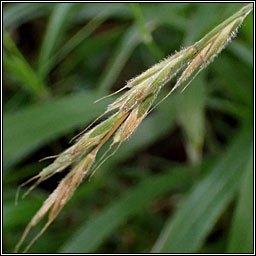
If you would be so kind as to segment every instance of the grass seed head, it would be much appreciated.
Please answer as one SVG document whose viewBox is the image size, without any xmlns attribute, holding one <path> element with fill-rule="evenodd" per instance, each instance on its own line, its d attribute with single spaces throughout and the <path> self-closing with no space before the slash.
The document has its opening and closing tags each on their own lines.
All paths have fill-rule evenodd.
<svg viewBox="0 0 256 256">
<path fill-rule="evenodd" d="M 214 59 L 224 48 L 231 38 L 235 36 L 238 28 L 244 19 L 252 9 L 253 5 L 249 4 L 222 23 L 216 27 L 200 40 L 190 47 L 186 48 L 163 60 L 127 83 L 120 91 L 127 88 L 130 89 L 126 92 L 109 106 L 102 116 L 111 111 L 116 110 L 118 111 L 78 138 L 75 144 L 58 156 L 52 164 L 45 168 L 36 176 L 21 185 L 22 187 L 37 177 L 38 179 L 30 188 L 28 192 L 32 190 L 40 182 L 76 163 L 75 167 L 62 179 L 58 186 L 46 200 L 27 226 L 19 242 L 16 247 L 16 251 L 18 251 L 30 230 L 34 226 L 49 212 L 48 220 L 43 228 L 39 233 L 29 244 L 25 250 L 31 246 L 54 220 L 70 198 L 85 176 L 90 176 L 97 168 L 92 167 L 96 157 L 97 153 L 104 143 L 113 136 L 113 142 L 110 147 L 117 142 L 119 144 L 115 151 L 98 165 L 98 167 L 107 159 L 115 153 L 122 142 L 129 138 L 149 112 L 161 88 L 184 68 L 185 68 L 173 89 L 165 96 L 163 100 L 167 97 L 180 85 L 186 80 L 189 79 L 194 72 L 199 69 L 194 77 Z"/>
<path fill-rule="evenodd" d="M 24 252 L 28 250 L 31 246 L 43 233 L 46 229 L 53 221 L 57 216 L 67 202 L 70 198 L 83 179 L 85 175 L 89 175 L 91 167 L 95 159 L 95 154 L 89 154 L 82 160 L 78 163 L 76 167 L 65 176 L 61 181 L 56 189 L 52 193 L 45 201 L 37 213 L 36 213 L 27 226 L 20 240 L 15 249 L 16 253 L 18 251 L 32 227 L 39 223 L 45 215 L 49 212 L 48 220 L 42 230 L 38 234 L 28 245 L 25 249 Z"/>
</svg>

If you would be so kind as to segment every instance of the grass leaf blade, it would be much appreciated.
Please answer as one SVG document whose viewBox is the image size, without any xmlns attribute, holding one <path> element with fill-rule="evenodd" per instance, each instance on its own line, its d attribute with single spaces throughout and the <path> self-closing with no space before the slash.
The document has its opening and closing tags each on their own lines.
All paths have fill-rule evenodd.
<svg viewBox="0 0 256 256">
<path fill-rule="evenodd" d="M 230 236 L 227 253 L 253 253 L 253 155 L 251 150 L 250 157 L 247 163 L 247 170 L 241 184 L 239 195 L 238 203 L 233 220 L 233 224 L 231 230 Z"/>
<path fill-rule="evenodd" d="M 3 132 L 4 158 L 5 159 L 4 164 L 9 167 L 17 162 L 22 157 L 26 156 L 37 148 L 43 145 L 48 141 L 62 135 L 80 125 L 91 120 L 94 117 L 99 114 L 103 107 L 103 103 L 95 104 L 91 104 L 96 98 L 95 94 L 87 92 L 83 94 L 68 96 L 43 103 L 30 106 L 16 113 L 6 113 L 3 122 Z"/>
<path fill-rule="evenodd" d="M 107 208 L 95 218 L 81 226 L 70 241 L 69 241 L 58 251 L 62 253 L 84 253 L 93 252 L 115 229 L 127 219 L 141 210 L 153 200 L 166 192 L 170 190 L 190 177 L 189 172 L 178 172 L 174 174 L 165 174 L 149 178 L 130 191 L 117 202 Z M 85 241 L 82 244 L 81 241 Z"/>
<path fill-rule="evenodd" d="M 47 29 L 45 33 L 43 42 L 41 48 L 38 62 L 38 66 L 39 74 L 44 78 L 46 74 L 47 73 L 43 73 L 44 69 L 44 66 L 48 61 L 54 49 L 57 45 L 60 39 L 63 35 L 65 26 L 67 22 L 67 18 L 71 9 L 73 5 L 72 3 L 58 3 L 54 9 L 49 21 Z"/>
<path fill-rule="evenodd" d="M 30 92 L 34 96 L 41 98 L 44 98 L 47 94 L 47 90 L 43 82 L 30 65 L 16 46 L 11 38 L 5 30 L 3 32 L 3 44 L 5 49 L 4 53 L 3 62 L 4 66 L 8 69 L 17 80 L 20 84 L 24 90 Z"/>
<path fill-rule="evenodd" d="M 251 130 L 245 129 L 235 140 L 227 152 L 208 175 L 202 181 L 198 183 L 190 193 L 186 200 L 176 213 L 169 221 L 163 230 L 152 251 L 155 253 L 193 253 L 198 252 L 208 234 L 220 215 L 227 206 L 240 184 L 240 179 L 244 173 L 243 171 L 244 165 L 248 160 L 248 154 L 251 147 L 251 138 L 252 134 Z"/>
</svg>

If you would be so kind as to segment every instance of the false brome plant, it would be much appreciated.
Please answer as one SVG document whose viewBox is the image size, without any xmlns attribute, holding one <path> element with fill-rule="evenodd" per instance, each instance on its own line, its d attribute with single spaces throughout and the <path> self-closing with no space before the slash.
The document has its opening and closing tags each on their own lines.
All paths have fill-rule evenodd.
<svg viewBox="0 0 256 256">
<path fill-rule="evenodd" d="M 53 175 L 62 171 L 71 166 L 71 170 L 61 181 L 57 187 L 45 201 L 42 206 L 29 223 L 26 228 L 15 250 L 19 250 L 30 230 L 48 213 L 49 213 L 47 222 L 41 230 L 32 240 L 25 249 L 26 252 L 30 247 L 43 233 L 54 220 L 80 184 L 85 178 L 90 176 L 110 157 L 116 152 L 119 147 L 135 130 L 152 109 L 166 98 L 178 87 L 188 81 L 183 90 L 187 87 L 190 83 L 225 47 L 236 35 L 238 29 L 245 18 L 253 8 L 253 4 L 248 4 L 215 28 L 199 41 L 188 47 L 163 60 L 138 76 L 131 80 L 121 89 L 113 94 L 128 89 L 125 93 L 108 106 L 107 109 L 97 120 L 107 113 L 113 112 L 108 118 L 89 130 L 90 126 L 76 137 L 76 141 L 72 146 L 56 157 L 52 164 L 43 169 L 40 173 L 20 186 L 22 187 L 34 180 L 36 180 L 24 195 L 25 196 L 40 183 Z M 174 86 L 166 96 L 156 104 L 154 104 L 159 92 L 164 85 L 176 76 L 179 76 Z M 101 159 L 97 159 L 97 155 L 102 146 L 111 139 L 112 143 L 107 151 L 103 155 Z"/>
</svg>

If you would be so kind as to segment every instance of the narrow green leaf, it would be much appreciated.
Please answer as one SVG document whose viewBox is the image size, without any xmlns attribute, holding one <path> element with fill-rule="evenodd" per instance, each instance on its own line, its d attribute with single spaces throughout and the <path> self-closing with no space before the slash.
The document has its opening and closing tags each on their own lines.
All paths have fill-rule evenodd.
<svg viewBox="0 0 256 256">
<path fill-rule="evenodd" d="M 8 29 L 14 29 L 29 21 L 33 19 L 38 18 L 46 14 L 52 10 L 55 6 L 57 4 L 53 3 L 49 4 L 49 3 L 26 3 L 22 3 L 18 2 L 20 3 L 8 3 L 8 6 L 4 7 L 3 10 L 3 22 L 4 26 Z"/>
<path fill-rule="evenodd" d="M 248 45 L 251 47 L 253 47 L 253 44 L 254 40 L 253 42 L 254 37 L 253 33 L 254 23 L 254 16 L 253 12 L 251 13 L 250 13 L 244 23 L 243 29 L 241 31 L 245 36 L 247 40 Z"/>
<path fill-rule="evenodd" d="M 42 203 L 43 201 L 43 197 L 41 197 L 40 201 L 39 198 L 33 199 L 28 199 L 20 201 L 18 205 L 15 206 L 13 199 L 12 201 L 4 202 L 3 209 L 3 227 L 5 232 L 9 231 L 9 230 L 18 226 L 27 224 L 27 223 L 31 218 L 31 214 L 36 212 Z"/>
<path fill-rule="evenodd" d="M 173 4 L 166 3 L 148 4 L 141 3 L 140 5 L 145 17 L 146 22 L 147 21 L 152 21 L 152 19 L 158 24 L 162 26 L 168 26 L 176 28 L 182 31 L 186 30 L 188 22 L 188 17 L 183 17 L 186 15 L 183 15 L 186 10 L 190 4 L 189 3 L 185 3 Z M 169 44 L 171 43 L 170 41 Z"/>
<path fill-rule="evenodd" d="M 137 27 L 138 26 L 132 25 L 128 30 L 125 35 L 124 35 L 113 56 L 108 63 L 99 81 L 99 91 L 100 95 L 103 95 L 107 93 L 117 78 L 128 59 L 135 48 L 140 42 L 141 40 L 140 33 Z M 152 24 L 147 24 L 148 25 L 147 27 L 149 31 L 153 31 L 156 27 L 156 25 Z"/>
<path fill-rule="evenodd" d="M 253 60 L 252 49 L 248 47 L 244 44 L 241 43 L 243 42 L 235 41 L 229 46 L 228 50 L 229 49 L 236 57 L 237 55 L 238 59 L 242 61 L 246 64 L 251 68 L 253 68 Z"/>
<path fill-rule="evenodd" d="M 174 216 L 170 218 L 159 237 L 152 251 L 155 253 L 194 253 L 198 251 L 202 245 L 204 241 L 223 211 L 228 205 L 239 186 L 241 177 L 244 175 L 244 167 L 248 160 L 248 156 L 252 143 L 252 130 L 247 128 L 242 131 L 235 139 L 226 152 L 216 165 L 205 178 L 196 185 L 189 194 L 187 198 L 183 203 Z"/>
<path fill-rule="evenodd" d="M 240 189 L 238 202 L 237 206 L 233 220 L 232 225 L 228 247 L 227 253 L 253 253 L 253 243 L 254 245 L 253 238 L 253 152 L 251 149 L 250 157 L 247 163 L 247 169 L 242 183 Z"/>
<path fill-rule="evenodd" d="M 3 112 L 10 111 L 10 112 L 19 109 L 19 106 L 21 106 L 23 102 L 27 99 L 26 94 L 25 95 L 23 91 L 20 87 L 19 90 L 17 87 L 16 91 L 13 96 L 12 96 L 7 100 L 6 101 L 3 106 Z"/>
<path fill-rule="evenodd" d="M 204 141 L 205 133 L 205 111 L 206 91 L 204 87 L 204 83 L 205 79 L 203 74 L 195 79 L 187 89 L 183 93 L 178 96 L 176 107 L 179 114 L 177 116 L 182 126 L 182 128 L 185 134 L 185 142 L 187 154 L 191 162 L 195 164 L 200 162 L 201 158 Z M 186 80 L 185 85 L 189 82 Z"/>
<path fill-rule="evenodd" d="M 104 107 L 105 103 L 92 104 L 96 98 L 95 93 L 86 92 L 78 95 L 74 95 L 52 100 L 47 102 L 30 106 L 16 113 L 5 113 L 3 121 L 4 167 L 6 167 L 14 164 L 22 158 L 26 156 L 34 150 L 53 139 L 55 139 L 60 136 L 80 125 L 88 122 L 100 113 Z"/>
<path fill-rule="evenodd" d="M 6 68 L 8 69 L 25 91 L 28 91 L 32 96 L 43 97 L 45 93 L 43 84 L 29 64 L 22 59 L 15 56 L 10 56 L 4 55 L 3 63 Z"/>
<path fill-rule="evenodd" d="M 23 89 L 29 92 L 34 96 L 40 97 L 43 98 L 47 95 L 47 92 L 45 86 L 41 80 L 30 65 L 23 56 L 11 38 L 5 30 L 3 32 L 3 44 L 6 51 L 4 51 L 3 63 L 6 68 L 8 69 L 21 85 Z"/>
<path fill-rule="evenodd" d="M 61 253 L 84 253 L 93 252 L 111 233 L 127 219 L 145 208 L 153 200 L 163 194 L 181 184 L 187 179 L 188 181 L 191 177 L 190 173 L 178 170 L 180 171 L 173 174 L 167 174 L 151 177 L 146 180 L 130 191 L 123 197 L 100 213 L 88 222 L 84 223 L 74 235 L 59 251 Z"/>
<path fill-rule="evenodd" d="M 232 100 L 245 105 L 251 107 L 253 102 L 253 82 L 252 69 L 247 67 L 246 65 L 241 65 L 240 61 L 235 60 L 231 61 L 226 54 L 222 54 L 221 58 L 217 58 L 212 64 L 212 66 L 216 73 L 216 77 L 218 78 L 222 85 L 220 89 L 222 92 L 226 92 L 228 98 Z"/>
<path fill-rule="evenodd" d="M 147 45 L 148 48 L 151 52 L 154 57 L 158 60 L 162 59 L 164 56 L 164 54 L 158 46 L 154 40 L 151 33 L 148 30 L 146 26 L 146 25 L 141 8 L 139 3 L 131 3 L 131 5 L 136 22 L 138 26 L 139 27 L 143 42 Z"/>
<path fill-rule="evenodd" d="M 76 48 L 87 38 L 104 22 L 108 15 L 104 12 L 102 12 L 90 21 L 84 26 L 72 37 L 52 56 L 50 56 L 47 62 L 43 64 L 43 68 L 42 66 L 41 71 L 43 74 L 46 74 L 51 70 L 53 66 L 57 64 L 61 61 L 71 52 Z M 86 48 L 86 44 L 84 47 Z"/>
<path fill-rule="evenodd" d="M 107 17 L 108 16 L 104 13 L 99 13 L 95 18 L 90 21 L 75 34 L 60 50 L 57 54 L 59 57 L 59 59 L 63 59 L 63 57 L 70 53 L 70 52 L 80 44 L 87 38 L 104 22 Z"/>
<path fill-rule="evenodd" d="M 135 25 L 129 28 L 129 29 L 126 33 L 121 40 L 121 41 L 113 54 L 113 56 L 109 61 L 103 73 L 99 79 L 99 93 L 102 95 L 106 94 L 114 83 L 131 54 L 135 47 L 138 45 L 139 41 L 138 34 L 138 30 Z"/>
<path fill-rule="evenodd" d="M 90 57 L 94 57 L 98 55 L 103 54 L 109 46 L 111 44 L 119 38 L 124 32 L 125 28 L 122 26 L 119 27 L 110 29 L 107 31 L 101 33 L 101 34 L 90 37 L 87 39 L 77 47 L 74 50 L 72 54 L 72 60 L 67 67 L 64 67 L 64 73 L 66 74 L 79 69 L 84 61 L 89 59 Z"/>
<path fill-rule="evenodd" d="M 84 3 L 81 4 L 76 17 L 74 17 L 77 22 L 79 22 L 90 19 L 94 18 L 97 15 L 103 10 L 105 10 L 110 13 L 111 17 L 115 19 L 122 19 L 120 20 L 132 18 L 132 14 L 130 10 L 128 5 L 123 3 L 113 3 L 111 4 L 103 2 L 99 4 L 89 3 L 85 5 Z"/>
<path fill-rule="evenodd" d="M 248 118 L 247 119 L 251 118 L 249 111 L 250 111 L 248 107 L 244 105 L 234 102 L 233 102 L 230 100 L 225 99 L 218 97 L 208 97 L 207 100 L 207 107 L 215 110 L 220 111 L 224 113 L 236 116 L 236 118 L 237 118 L 241 120 Z"/>
<path fill-rule="evenodd" d="M 52 15 L 50 17 L 46 32 L 45 33 L 44 37 L 39 56 L 38 64 L 38 68 L 39 74 L 44 78 L 46 74 L 46 73 L 42 72 L 46 69 L 44 69 L 44 65 L 48 62 L 56 46 L 57 46 L 61 39 L 65 30 L 68 20 L 68 16 L 70 15 L 70 11 L 74 3 L 60 3 L 58 4 L 57 4 L 53 11 Z"/>
</svg>

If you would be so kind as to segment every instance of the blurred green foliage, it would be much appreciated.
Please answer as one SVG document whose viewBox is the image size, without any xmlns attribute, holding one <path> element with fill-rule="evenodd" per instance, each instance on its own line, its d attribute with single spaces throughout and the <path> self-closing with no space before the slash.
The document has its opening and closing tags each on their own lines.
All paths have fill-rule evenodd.
<svg viewBox="0 0 256 256">
<path fill-rule="evenodd" d="M 194 80 L 185 93 L 175 93 L 152 112 L 135 133 L 108 162 L 101 167 L 90 182 L 86 181 L 81 185 L 58 218 L 28 252 L 33 253 L 79 252 L 116 253 L 138 253 L 157 252 L 180 253 L 253 253 L 253 191 L 252 166 L 253 118 L 253 15 L 249 14 L 237 37 L 207 69 Z M 59 153 L 69 146 L 68 141 L 103 111 L 111 99 L 95 104 L 94 100 L 123 86 L 126 81 L 145 70 L 158 61 L 161 56 L 166 56 L 194 42 L 244 5 L 240 3 L 153 3 L 141 4 L 109 3 L 6 3 L 3 10 L 4 38 L 3 62 L 4 66 L 3 89 L 3 184 L 4 188 L 3 203 L 4 253 L 12 252 L 27 223 L 59 181 L 64 175 L 57 175 L 41 185 L 15 207 L 14 202 L 15 193 L 18 185 L 39 171 L 51 161 L 37 162 L 41 158 Z M 163 88 L 162 97 L 170 90 L 172 83 Z M 38 231 L 39 227 L 32 232 L 29 239 Z"/>
</svg>

